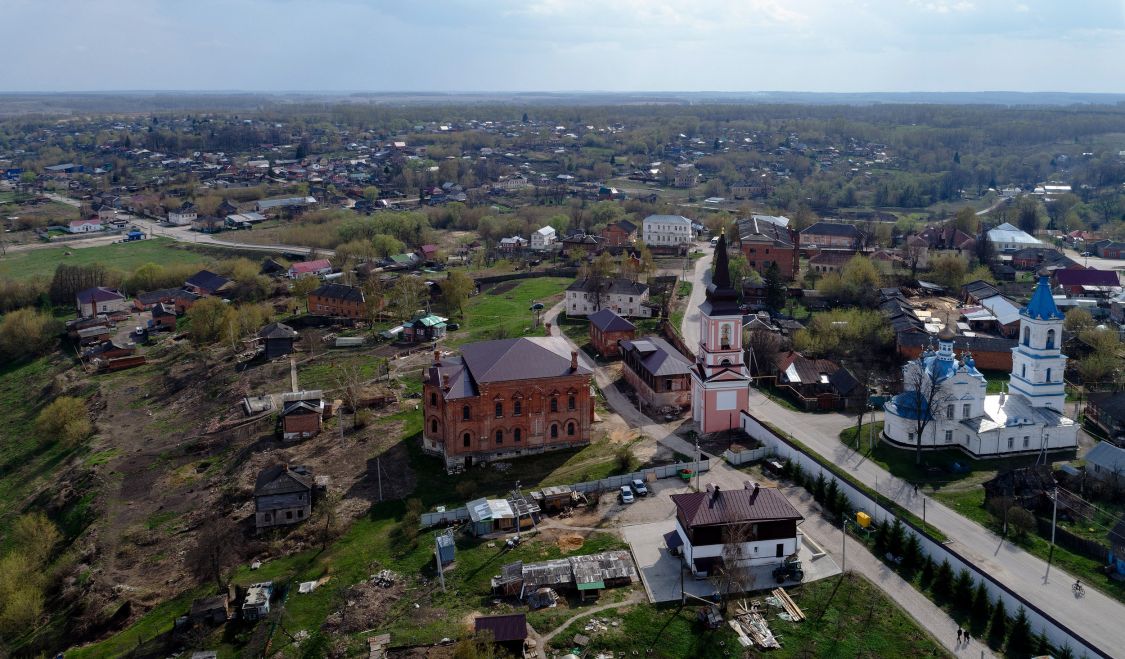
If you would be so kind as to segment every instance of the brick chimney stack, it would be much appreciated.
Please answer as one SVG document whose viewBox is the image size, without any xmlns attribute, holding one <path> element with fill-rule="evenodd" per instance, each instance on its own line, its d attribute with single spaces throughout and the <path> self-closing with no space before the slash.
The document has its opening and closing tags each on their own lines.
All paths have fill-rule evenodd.
<svg viewBox="0 0 1125 659">
<path fill-rule="evenodd" d="M 443 391 L 448 391 L 450 387 L 449 382 L 450 378 L 449 374 L 442 374 L 442 387 Z"/>
<path fill-rule="evenodd" d="M 571 352 L 571 371 L 578 371 L 578 352 L 573 350 Z"/>
</svg>

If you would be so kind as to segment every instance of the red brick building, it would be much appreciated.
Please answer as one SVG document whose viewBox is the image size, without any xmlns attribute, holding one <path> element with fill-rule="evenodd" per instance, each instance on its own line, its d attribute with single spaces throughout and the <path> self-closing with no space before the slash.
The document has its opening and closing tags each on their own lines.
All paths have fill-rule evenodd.
<svg viewBox="0 0 1125 659">
<path fill-rule="evenodd" d="M 357 287 L 340 284 L 324 284 L 308 294 L 307 301 L 307 310 L 311 315 L 341 317 L 356 319 L 363 319 L 366 315 L 366 305 L 362 290 Z"/>
<path fill-rule="evenodd" d="M 737 223 L 739 249 L 749 262 L 750 267 L 761 274 L 765 273 L 771 264 L 776 264 L 782 277 L 787 280 L 795 278 L 799 270 L 799 258 L 801 235 L 797 232 L 755 216 L 750 218 L 739 219 Z"/>
<path fill-rule="evenodd" d="M 957 336 L 954 341 L 954 350 L 959 353 L 963 350 L 970 351 L 977 367 L 981 371 L 990 370 L 1011 372 L 1012 368 L 1012 350 L 1017 344 L 1016 340 L 999 337 L 985 336 Z M 923 333 L 899 333 L 896 337 L 899 356 L 909 360 L 916 359 L 925 347 L 931 344 L 933 337 Z"/>
<path fill-rule="evenodd" d="M 617 222 L 609 225 L 601 231 L 600 236 L 603 240 L 603 244 L 608 247 L 615 247 L 632 245 L 637 236 L 637 226 L 628 220 L 621 220 Z"/>
<path fill-rule="evenodd" d="M 526 337 L 473 343 L 463 346 L 461 356 L 441 359 L 439 352 L 423 379 L 424 422 L 423 451 L 443 458 L 447 467 L 468 467 L 473 464 L 583 445 L 590 443 L 595 401 L 591 386 L 592 370 L 583 364 L 562 337 Z"/>
<path fill-rule="evenodd" d="M 588 316 L 590 341 L 597 353 L 603 357 L 614 357 L 620 354 L 619 340 L 629 340 L 635 337 L 636 328 L 631 322 L 617 314 L 612 309 L 604 308 Z"/>
</svg>

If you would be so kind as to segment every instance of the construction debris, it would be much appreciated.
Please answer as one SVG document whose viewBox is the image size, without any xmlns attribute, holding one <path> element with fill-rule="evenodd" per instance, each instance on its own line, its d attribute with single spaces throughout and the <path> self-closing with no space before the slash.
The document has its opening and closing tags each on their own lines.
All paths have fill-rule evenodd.
<svg viewBox="0 0 1125 659">
<path fill-rule="evenodd" d="M 393 586 L 397 579 L 397 575 L 393 572 L 389 570 L 381 570 L 377 575 L 372 575 L 371 580 L 373 583 L 383 588 L 389 588 Z"/>
<path fill-rule="evenodd" d="M 770 629 L 764 617 L 758 610 L 757 604 L 752 604 L 749 610 L 744 603 L 739 607 L 739 613 L 732 619 L 728 623 L 738 636 L 740 644 L 744 647 L 749 647 L 752 643 L 762 649 L 781 648 L 780 643 Z"/>
<path fill-rule="evenodd" d="M 802 611 L 787 593 L 784 588 L 779 587 L 770 592 L 777 599 L 790 617 L 795 622 L 799 622 L 805 620 L 806 618 Z"/>
</svg>

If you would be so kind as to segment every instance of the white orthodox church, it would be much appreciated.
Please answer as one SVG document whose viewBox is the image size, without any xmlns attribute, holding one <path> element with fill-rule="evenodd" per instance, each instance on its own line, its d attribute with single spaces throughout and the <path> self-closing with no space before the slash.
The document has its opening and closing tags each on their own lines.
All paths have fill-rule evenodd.
<svg viewBox="0 0 1125 659">
<path fill-rule="evenodd" d="M 1042 276 L 1030 301 L 1020 312 L 1020 339 L 1013 351 L 1013 367 L 1007 391 L 998 395 L 986 395 L 986 381 L 967 352 L 955 356 L 954 335 L 948 328 L 940 334 L 937 350 L 930 349 L 904 367 L 905 391 L 885 404 L 884 438 L 891 443 L 911 448 L 917 447 L 918 419 L 928 415 L 930 420 L 922 431 L 922 449 L 959 448 L 975 457 L 996 457 L 1077 447 L 1078 424 L 1063 415 L 1065 399 L 1064 371 L 1067 358 L 1061 351 L 1063 316 L 1055 304 L 1047 277 Z"/>
</svg>

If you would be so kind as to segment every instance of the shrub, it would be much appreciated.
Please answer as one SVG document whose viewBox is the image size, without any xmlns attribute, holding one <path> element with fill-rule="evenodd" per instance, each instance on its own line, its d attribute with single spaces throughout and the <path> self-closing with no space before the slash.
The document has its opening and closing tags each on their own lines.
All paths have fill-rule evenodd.
<svg viewBox="0 0 1125 659">
<path fill-rule="evenodd" d="M 62 328 L 59 322 L 50 315 L 34 309 L 24 308 L 6 314 L 0 322 L 0 354 L 8 359 L 15 360 L 43 354 L 53 349 Z"/>
<path fill-rule="evenodd" d="M 614 457 L 619 471 L 623 473 L 629 473 L 635 471 L 639 466 L 639 461 L 635 456 L 629 446 L 624 445 L 616 449 Z"/>
<path fill-rule="evenodd" d="M 953 581 L 953 577 L 951 567 L 948 560 L 943 560 L 935 572 L 931 587 L 931 590 L 939 603 L 946 603 L 950 598 L 952 593 Z"/>
<path fill-rule="evenodd" d="M 962 569 L 959 572 L 953 585 L 953 604 L 959 610 L 966 612 L 971 610 L 973 602 L 973 581 L 968 569 Z"/>
<path fill-rule="evenodd" d="M 42 512 L 35 512 L 22 515 L 14 523 L 11 530 L 11 540 L 17 547 L 21 547 L 31 560 L 41 563 L 47 560 L 62 537 L 56 525 Z"/>
<path fill-rule="evenodd" d="M 82 399 L 68 396 L 62 396 L 57 398 L 40 412 L 36 420 L 36 429 L 41 435 L 40 440 L 59 441 L 68 446 L 74 446 L 89 436 L 93 431 L 93 426 L 89 419 L 85 403 Z"/>
<path fill-rule="evenodd" d="M 1008 517 L 1009 527 L 1014 530 L 1015 534 L 1019 537 L 1024 537 L 1035 527 L 1035 519 L 1033 514 L 1022 507 L 1016 506 L 1012 506 L 1008 512 Z"/>
</svg>

